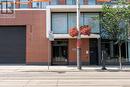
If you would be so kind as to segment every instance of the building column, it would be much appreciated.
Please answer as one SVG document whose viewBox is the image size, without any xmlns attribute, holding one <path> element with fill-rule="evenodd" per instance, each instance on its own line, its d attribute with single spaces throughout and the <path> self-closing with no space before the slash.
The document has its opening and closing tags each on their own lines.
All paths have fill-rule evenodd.
<svg viewBox="0 0 130 87">
<path fill-rule="evenodd" d="M 126 61 L 128 57 L 128 42 L 125 42 L 125 46 L 126 52 Z"/>
<path fill-rule="evenodd" d="M 128 42 L 128 60 L 130 63 L 130 39 Z"/>
<path fill-rule="evenodd" d="M 101 63 L 101 40 L 102 39 L 98 38 L 98 60 L 99 66 Z"/>
</svg>

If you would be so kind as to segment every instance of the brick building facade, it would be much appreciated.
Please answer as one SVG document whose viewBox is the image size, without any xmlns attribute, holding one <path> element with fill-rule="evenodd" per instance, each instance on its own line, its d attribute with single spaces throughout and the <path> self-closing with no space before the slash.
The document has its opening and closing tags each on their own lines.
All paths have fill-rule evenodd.
<svg viewBox="0 0 130 87">
<path fill-rule="evenodd" d="M 15 10 L 14 8 L 15 13 L 13 18 L 5 18 L 1 16 L 0 19 L 0 41 L 4 43 L 0 45 L 1 49 L 2 48 L 0 51 L 0 59 L 1 59 L 0 63 L 14 63 L 35 64 L 47 64 L 48 62 L 52 64 L 64 65 L 65 64 L 76 64 L 77 59 L 76 58 L 76 38 L 73 38 L 68 35 L 69 28 L 70 28 L 76 25 L 76 7 L 75 4 L 77 3 L 70 0 L 53 0 L 49 2 L 33 2 L 26 0 L 21 0 L 20 2 L 25 2 L 27 3 L 15 4 Z M 92 32 L 90 36 L 82 36 L 81 43 L 82 41 L 81 48 L 81 59 L 83 64 L 90 64 L 95 65 L 100 64 L 101 56 L 101 50 L 100 27 L 99 20 L 93 18 L 99 16 L 100 16 L 101 6 L 98 0 L 81 0 L 81 22 L 80 20 L 81 25 L 91 24 L 92 28 L 93 28 Z M 50 31 L 53 31 L 55 40 L 54 41 L 50 41 L 48 40 Z M 15 37 L 19 37 L 22 39 L 13 38 L 13 36 Z M 6 40 L 2 39 L 7 36 Z M 22 31 L 21 35 L 18 33 Z M 12 30 L 12 33 L 8 33 Z M 21 39 L 21 43 L 17 43 L 20 41 Z M 18 3 L 19 1 L 17 0 Z M 20 35 L 22 36 L 17 36 Z"/>
</svg>

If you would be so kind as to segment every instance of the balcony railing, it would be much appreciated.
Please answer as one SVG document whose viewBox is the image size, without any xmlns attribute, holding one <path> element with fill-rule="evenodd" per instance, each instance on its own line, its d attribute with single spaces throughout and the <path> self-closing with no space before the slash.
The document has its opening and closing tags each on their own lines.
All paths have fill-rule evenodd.
<svg viewBox="0 0 130 87">
<path fill-rule="evenodd" d="M 19 2 L 15 2 L 15 7 L 20 8 L 26 8 L 24 9 L 29 8 L 35 8 L 33 9 L 42 8 L 46 8 L 46 6 L 51 5 L 76 5 L 76 0 L 50 0 L 50 2 L 33 2 L 30 0 L 20 0 Z M 80 0 L 80 5 L 102 5 L 103 3 L 114 4 L 112 3 L 118 0 Z M 1 0 L 0 1 L 1 3 Z"/>
<path fill-rule="evenodd" d="M 76 5 L 76 0 L 51 0 L 50 5 Z M 83 5 L 95 5 L 96 4 L 96 0 L 80 0 L 80 4 Z"/>
</svg>

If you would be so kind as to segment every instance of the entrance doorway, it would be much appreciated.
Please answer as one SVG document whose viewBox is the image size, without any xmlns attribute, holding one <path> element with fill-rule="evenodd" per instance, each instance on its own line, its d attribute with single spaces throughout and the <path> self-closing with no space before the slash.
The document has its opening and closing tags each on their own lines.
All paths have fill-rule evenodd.
<svg viewBox="0 0 130 87">
<path fill-rule="evenodd" d="M 0 26 L 0 64 L 21 64 L 26 62 L 26 26 Z"/>
<path fill-rule="evenodd" d="M 96 39 L 90 39 L 89 43 L 90 41 L 89 45 L 90 43 L 90 65 L 98 65 L 98 40 Z"/>
<path fill-rule="evenodd" d="M 52 43 L 52 65 L 64 65 L 68 64 L 68 41 L 66 40 L 57 40 L 53 42 Z"/>
</svg>

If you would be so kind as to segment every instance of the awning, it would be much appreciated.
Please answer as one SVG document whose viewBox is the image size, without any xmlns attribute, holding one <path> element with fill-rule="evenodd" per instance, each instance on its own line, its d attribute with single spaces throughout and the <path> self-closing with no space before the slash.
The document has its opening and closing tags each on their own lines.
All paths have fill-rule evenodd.
<svg viewBox="0 0 130 87">
<path fill-rule="evenodd" d="M 54 39 L 73 39 L 77 37 L 72 37 L 68 34 L 54 34 Z M 81 35 L 81 38 L 98 38 L 96 39 L 100 38 L 100 35 L 98 34 L 92 34 L 89 36 L 85 35 Z"/>
</svg>

